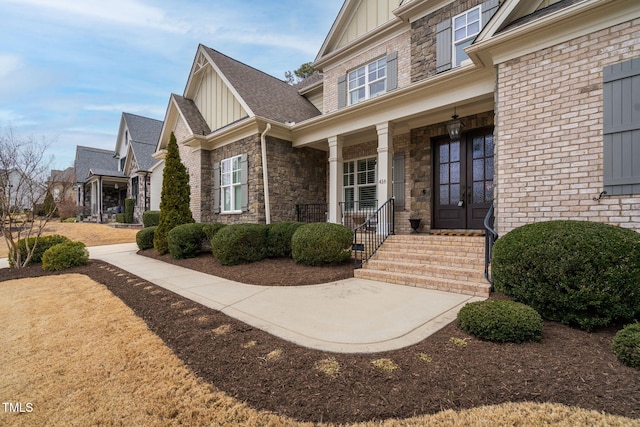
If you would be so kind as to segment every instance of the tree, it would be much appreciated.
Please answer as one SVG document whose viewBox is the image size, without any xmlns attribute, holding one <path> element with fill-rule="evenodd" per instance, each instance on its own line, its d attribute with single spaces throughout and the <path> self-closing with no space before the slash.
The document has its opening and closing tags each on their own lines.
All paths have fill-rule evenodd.
<svg viewBox="0 0 640 427">
<path fill-rule="evenodd" d="M 194 222 L 190 208 L 190 196 L 189 177 L 186 168 L 181 162 L 177 142 L 174 134 L 172 131 L 170 138 L 165 159 L 161 195 L 159 224 L 154 236 L 154 248 L 160 254 L 166 254 L 168 251 L 168 243 L 167 239 L 169 231 L 178 225 Z"/>
<path fill-rule="evenodd" d="M 316 71 L 312 66 L 312 62 L 308 62 L 301 65 L 298 69 L 293 71 L 294 72 L 289 71 L 285 72 L 285 79 L 287 83 L 292 84 L 298 83 L 308 77 L 314 74 Z"/>
<path fill-rule="evenodd" d="M 32 137 L 24 139 L 18 138 L 10 127 L 6 133 L 0 136 L 0 228 L 9 252 L 9 265 L 14 268 L 21 268 L 28 265 L 38 244 L 38 240 L 44 228 L 57 209 L 56 203 L 48 203 L 46 209 L 36 216 L 34 210 L 39 205 L 44 206 L 44 199 L 51 189 L 48 174 L 53 159 L 44 157 L 49 144 L 44 140 L 37 142 Z M 18 242 L 24 239 L 25 244 L 23 250 L 18 250 Z"/>
</svg>

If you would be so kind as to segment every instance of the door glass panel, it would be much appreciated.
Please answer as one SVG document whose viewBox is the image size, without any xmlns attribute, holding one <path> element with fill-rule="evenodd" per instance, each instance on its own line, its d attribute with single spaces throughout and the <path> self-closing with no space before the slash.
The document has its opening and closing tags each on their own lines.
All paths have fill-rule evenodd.
<svg viewBox="0 0 640 427">
<path fill-rule="evenodd" d="M 449 161 L 449 145 L 447 144 L 443 144 L 439 146 L 440 155 L 439 153 L 440 164 L 441 163 L 448 163 Z"/>
<path fill-rule="evenodd" d="M 473 140 L 473 158 L 476 159 L 484 157 L 485 146 L 483 137 L 475 137 Z"/>
<path fill-rule="evenodd" d="M 461 200 L 460 192 L 460 188 L 461 188 L 459 184 L 451 184 L 450 187 L 450 200 L 451 204 L 455 204 L 460 200 Z"/>
<path fill-rule="evenodd" d="M 473 187 L 473 199 L 474 203 L 483 203 L 485 202 L 484 193 L 484 182 L 474 182 Z"/>
<path fill-rule="evenodd" d="M 486 157 L 493 157 L 494 155 L 494 148 L 493 135 L 487 135 L 485 138 L 485 147 Z"/>
<path fill-rule="evenodd" d="M 443 205 L 449 205 L 449 185 L 440 185 L 440 204 Z"/>
<path fill-rule="evenodd" d="M 492 202 L 494 198 L 494 188 L 493 181 L 488 181 L 487 180 L 486 185 L 485 202 L 488 203 Z"/>
<path fill-rule="evenodd" d="M 444 164 L 440 165 L 440 183 L 443 184 L 448 184 L 449 182 L 449 165 L 447 164 Z"/>
<path fill-rule="evenodd" d="M 454 162 L 456 163 L 451 163 L 450 168 L 450 182 L 455 183 L 460 183 L 460 162 Z"/>
<path fill-rule="evenodd" d="M 485 163 L 485 175 L 487 178 L 492 180 L 494 173 L 494 160 L 491 156 L 491 158 L 486 158 Z"/>
<path fill-rule="evenodd" d="M 456 142 L 452 142 L 450 145 L 451 150 L 450 161 L 452 162 L 456 162 L 460 161 L 460 143 L 461 142 L 457 141 Z"/>
<path fill-rule="evenodd" d="M 482 159 L 476 159 L 478 160 L 473 160 L 473 180 L 476 181 L 480 181 L 484 179 L 484 160 Z"/>
</svg>

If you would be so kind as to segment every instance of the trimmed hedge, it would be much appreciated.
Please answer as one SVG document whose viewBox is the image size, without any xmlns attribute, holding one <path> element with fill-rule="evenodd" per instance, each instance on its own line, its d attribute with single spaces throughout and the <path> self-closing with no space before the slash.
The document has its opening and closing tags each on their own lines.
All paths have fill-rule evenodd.
<svg viewBox="0 0 640 427">
<path fill-rule="evenodd" d="M 151 226 L 142 229 L 136 233 L 136 242 L 139 249 L 142 250 L 150 249 L 154 247 L 154 237 L 157 226 Z"/>
<path fill-rule="evenodd" d="M 612 345 L 613 352 L 621 363 L 627 366 L 640 370 L 640 322 L 636 322 L 625 327 L 616 334 L 613 340 Z"/>
<path fill-rule="evenodd" d="M 305 265 L 316 265 L 340 263 L 350 259 L 353 240 L 353 234 L 351 230 L 343 225 L 331 223 L 312 223 L 300 226 L 293 235 L 291 244 L 292 248 L 292 257 L 297 263 Z"/>
<path fill-rule="evenodd" d="M 202 231 L 205 224 L 199 223 L 180 224 L 169 231 L 167 239 L 169 252 L 174 259 L 178 259 L 193 258 L 202 251 L 203 244 L 206 239 L 206 234 Z"/>
<path fill-rule="evenodd" d="M 145 227 L 158 226 L 159 222 L 160 215 L 160 211 L 158 210 L 150 210 L 143 212 L 142 218 L 143 226 Z"/>
<path fill-rule="evenodd" d="M 496 290 L 532 307 L 545 318 L 576 326 L 588 331 L 614 322 L 631 320 L 640 314 L 640 234 L 634 231 L 600 223 L 567 220 L 543 222 L 526 225 L 511 231 L 497 241 L 493 249 L 492 273 Z"/>
<path fill-rule="evenodd" d="M 543 325 L 543 319 L 534 309 L 526 305 L 512 301 L 500 300 L 488 300 L 469 303 L 462 307 L 457 316 L 457 325 L 466 332 L 484 340 L 496 342 L 508 342 L 519 343 L 527 341 L 540 341 Z"/>
<path fill-rule="evenodd" d="M 293 235 L 297 229 L 303 225 L 303 223 L 295 222 L 283 222 L 279 223 L 274 223 L 267 226 L 267 256 L 270 258 L 291 257 L 291 242 Z"/>
<path fill-rule="evenodd" d="M 119 213 L 115 215 L 116 221 L 118 223 L 126 223 L 125 214 Z"/>
<path fill-rule="evenodd" d="M 44 252 L 51 247 L 61 243 L 69 242 L 70 239 L 61 235 L 50 235 L 48 236 L 41 236 L 38 238 L 36 247 L 31 258 L 30 263 L 41 263 Z M 24 260 L 27 255 L 27 241 L 24 239 L 20 239 L 17 243 L 17 250 L 20 251 L 21 257 L 21 262 L 24 262 Z M 36 237 L 30 237 L 28 240 L 28 246 L 32 249 L 35 242 Z M 9 259 L 10 266 L 13 267 L 14 265 L 10 256 Z"/>
<path fill-rule="evenodd" d="M 84 244 L 85 243 L 68 241 L 68 242 L 58 244 L 51 247 L 45 251 L 42 257 L 42 265 L 43 269 L 56 271 L 65 269 L 76 266 L 87 265 L 89 258 L 89 253 Z"/>
<path fill-rule="evenodd" d="M 214 256 L 224 265 L 234 265 L 246 262 L 255 262 L 264 259 L 267 253 L 266 244 L 266 226 L 257 224 L 233 224 L 222 228 L 215 234 L 211 241 L 211 249 Z"/>
<path fill-rule="evenodd" d="M 125 221 L 123 222 L 130 224 L 134 222 L 134 213 L 136 201 L 134 198 L 128 198 L 126 199 L 125 200 L 125 208 L 124 217 Z"/>
</svg>

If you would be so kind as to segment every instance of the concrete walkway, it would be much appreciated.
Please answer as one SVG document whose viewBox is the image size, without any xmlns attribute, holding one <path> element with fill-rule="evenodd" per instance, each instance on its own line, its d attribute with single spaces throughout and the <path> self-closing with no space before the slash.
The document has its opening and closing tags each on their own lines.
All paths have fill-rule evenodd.
<svg viewBox="0 0 640 427">
<path fill-rule="evenodd" d="M 242 284 L 169 264 L 139 255 L 135 244 L 88 247 L 91 258 L 105 261 L 144 279 L 279 337 L 309 348 L 339 353 L 371 353 L 397 349 L 417 343 L 454 320 L 460 308 L 468 302 L 483 300 L 478 297 L 423 289 L 354 278 L 318 285 L 291 287 L 270 287 Z"/>
</svg>

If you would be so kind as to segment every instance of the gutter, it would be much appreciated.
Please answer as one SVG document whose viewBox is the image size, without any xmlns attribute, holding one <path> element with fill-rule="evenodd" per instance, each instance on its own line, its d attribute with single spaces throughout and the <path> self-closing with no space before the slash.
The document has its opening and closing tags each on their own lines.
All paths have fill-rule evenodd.
<svg viewBox="0 0 640 427">
<path fill-rule="evenodd" d="M 271 123 L 267 123 L 265 129 L 261 135 L 261 152 L 262 156 L 263 176 L 264 195 L 266 224 L 271 224 L 270 204 L 269 193 L 268 170 L 267 161 L 266 138 L 267 134 L 271 129 Z"/>
</svg>

